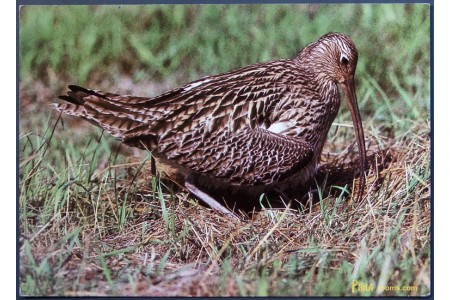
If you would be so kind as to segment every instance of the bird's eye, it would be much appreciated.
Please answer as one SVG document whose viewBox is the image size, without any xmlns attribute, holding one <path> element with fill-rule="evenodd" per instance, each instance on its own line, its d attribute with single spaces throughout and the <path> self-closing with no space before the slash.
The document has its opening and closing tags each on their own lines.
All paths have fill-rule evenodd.
<svg viewBox="0 0 450 300">
<path fill-rule="evenodd" d="M 347 57 L 348 56 L 342 55 L 341 56 L 340 60 L 341 64 L 346 65 L 350 62 L 349 61 Z"/>
</svg>

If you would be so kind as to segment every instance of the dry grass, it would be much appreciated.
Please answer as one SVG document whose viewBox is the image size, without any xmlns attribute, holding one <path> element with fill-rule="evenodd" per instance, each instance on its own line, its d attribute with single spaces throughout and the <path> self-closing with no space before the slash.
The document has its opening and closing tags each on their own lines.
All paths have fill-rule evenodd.
<svg viewBox="0 0 450 300">
<path fill-rule="evenodd" d="M 394 140 L 383 136 L 378 132 L 368 136 L 370 163 L 367 178 L 366 195 L 362 203 L 349 203 L 346 192 L 352 184 L 354 153 L 330 146 L 324 151 L 323 164 L 318 176 L 319 184 L 326 178 L 325 190 L 299 197 L 306 200 L 290 203 L 291 207 L 266 208 L 242 215 L 241 221 L 234 222 L 201 205 L 188 194 L 166 181 L 151 176 L 145 159 L 130 156 L 124 162 L 115 164 L 111 158 L 103 158 L 87 180 L 90 184 L 68 180 L 64 186 L 53 185 L 52 189 L 59 189 L 61 204 L 44 224 L 38 218 L 46 204 L 42 200 L 20 198 L 28 214 L 21 227 L 21 290 L 34 290 L 36 294 L 78 296 L 123 295 L 162 296 L 223 296 L 278 295 L 282 296 L 317 295 L 352 295 L 352 280 L 376 286 L 416 286 L 417 291 L 384 292 L 379 295 L 424 295 L 430 292 L 430 166 L 429 127 L 424 124 L 412 124 L 412 130 Z M 330 138 L 334 145 L 344 145 L 349 136 L 345 127 Z M 378 295 L 376 291 L 355 291 L 361 295 Z M 22 192 L 31 185 L 26 178 L 21 183 Z M 77 165 L 73 162 L 70 168 L 88 169 L 89 165 Z M 26 157 L 22 162 L 33 161 L 36 157 Z"/>
</svg>

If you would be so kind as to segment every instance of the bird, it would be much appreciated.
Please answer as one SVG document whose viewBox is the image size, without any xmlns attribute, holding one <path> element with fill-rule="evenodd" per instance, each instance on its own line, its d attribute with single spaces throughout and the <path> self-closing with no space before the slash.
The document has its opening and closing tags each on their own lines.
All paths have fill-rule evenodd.
<svg viewBox="0 0 450 300">
<path fill-rule="evenodd" d="M 70 85 L 67 94 L 58 97 L 65 102 L 52 103 L 53 108 L 65 114 L 82 118 L 105 130 L 126 145 L 150 151 L 155 158 L 179 171 L 182 176 L 182 183 L 188 191 L 215 209 L 231 216 L 231 212 L 220 204 L 210 193 L 214 186 L 225 186 L 238 190 L 253 190 L 261 193 L 270 190 L 283 191 L 288 187 L 305 185 L 316 173 L 327 134 L 338 113 L 340 105 L 340 86 L 349 107 L 359 151 L 359 186 L 357 200 L 362 200 L 365 183 L 366 151 L 363 126 L 358 105 L 354 80 L 358 54 L 355 44 L 347 35 L 332 31 L 304 47 L 295 57 L 254 64 L 216 75 L 208 76 L 173 89 L 154 97 L 123 95 Z"/>
</svg>

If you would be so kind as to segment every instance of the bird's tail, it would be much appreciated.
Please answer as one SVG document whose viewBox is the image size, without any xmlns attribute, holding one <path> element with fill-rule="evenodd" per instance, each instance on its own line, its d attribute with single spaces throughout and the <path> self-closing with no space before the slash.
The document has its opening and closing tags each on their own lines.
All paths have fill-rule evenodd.
<svg viewBox="0 0 450 300">
<path fill-rule="evenodd" d="M 140 125 L 145 122 L 150 120 L 140 113 L 138 109 L 132 106 L 139 100 L 143 101 L 143 98 L 124 96 L 88 89 L 73 85 L 69 85 L 69 90 L 66 95 L 58 97 L 67 102 L 61 103 L 53 103 L 52 107 L 66 114 L 82 118 L 102 128 L 119 139 L 123 140 L 125 132 Z"/>
</svg>

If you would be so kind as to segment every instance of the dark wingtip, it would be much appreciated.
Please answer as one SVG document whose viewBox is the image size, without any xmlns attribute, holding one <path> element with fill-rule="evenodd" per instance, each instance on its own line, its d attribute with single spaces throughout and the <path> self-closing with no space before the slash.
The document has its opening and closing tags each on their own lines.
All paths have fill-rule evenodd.
<svg viewBox="0 0 450 300">
<path fill-rule="evenodd" d="M 83 105 L 85 101 L 83 98 L 88 95 L 93 93 L 91 91 L 82 87 L 75 85 L 68 85 L 69 90 L 66 95 L 61 95 L 57 97 L 60 99 L 66 101 L 73 104 L 79 105 Z"/>
<path fill-rule="evenodd" d="M 89 90 L 80 86 L 76 85 L 68 85 L 68 87 L 71 91 L 75 92 L 79 91 L 87 93 L 89 92 Z"/>
</svg>

